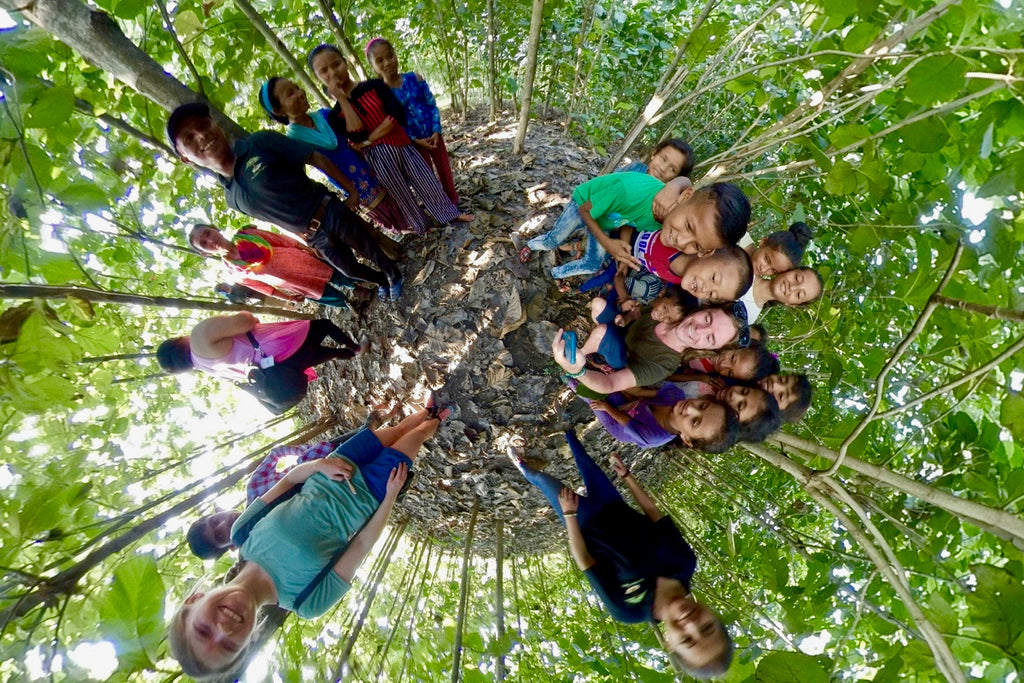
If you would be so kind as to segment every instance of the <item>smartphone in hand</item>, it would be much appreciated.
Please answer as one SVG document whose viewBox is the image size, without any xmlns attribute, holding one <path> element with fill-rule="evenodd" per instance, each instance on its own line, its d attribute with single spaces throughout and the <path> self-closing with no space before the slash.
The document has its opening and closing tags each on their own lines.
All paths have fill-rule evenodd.
<svg viewBox="0 0 1024 683">
<path fill-rule="evenodd" d="M 573 331 L 564 331 L 562 337 L 565 344 L 565 356 L 570 364 L 576 364 L 577 346 L 577 334 Z"/>
</svg>

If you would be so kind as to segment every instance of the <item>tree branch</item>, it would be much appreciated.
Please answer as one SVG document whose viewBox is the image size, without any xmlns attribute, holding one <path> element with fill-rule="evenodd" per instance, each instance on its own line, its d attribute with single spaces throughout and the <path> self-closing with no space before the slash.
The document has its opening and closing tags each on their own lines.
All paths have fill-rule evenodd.
<svg viewBox="0 0 1024 683">
<path fill-rule="evenodd" d="M 938 305 L 934 300 L 934 296 L 938 295 L 948 283 L 955 272 L 964 249 L 962 242 L 958 242 L 946 272 L 935 291 L 932 298 L 922 311 L 912 329 L 897 347 L 877 377 L 875 383 L 875 394 L 873 402 L 869 411 L 854 428 L 843 442 L 838 450 L 835 461 L 825 474 L 830 477 L 836 473 L 841 466 L 848 450 L 853 441 L 860 435 L 875 418 L 882 401 L 887 377 L 890 372 L 916 338 L 923 330 L 932 314 Z"/>
<path fill-rule="evenodd" d="M 201 77 L 193 62 L 185 50 L 180 40 L 177 35 L 173 22 L 167 10 L 164 0 L 154 0 L 163 19 L 166 29 L 170 35 L 177 51 L 189 70 L 191 71 L 195 80 L 198 92 L 206 99 L 206 95 Z"/>
</svg>

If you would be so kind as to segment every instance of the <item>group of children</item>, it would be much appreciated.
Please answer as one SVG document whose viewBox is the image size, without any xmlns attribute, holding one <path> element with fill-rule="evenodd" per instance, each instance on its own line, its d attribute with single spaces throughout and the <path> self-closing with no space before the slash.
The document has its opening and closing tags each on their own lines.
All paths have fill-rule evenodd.
<svg viewBox="0 0 1024 683">
<path fill-rule="evenodd" d="M 524 264 L 534 252 L 564 248 L 576 256 L 552 271 L 553 277 L 591 276 L 582 289 L 606 289 L 589 306 L 595 326 L 582 344 L 562 329 L 551 343 L 566 380 L 614 438 L 651 449 L 677 440 L 687 447 L 718 453 L 740 440 L 761 441 L 783 421 L 799 420 L 810 404 L 810 385 L 805 376 L 781 374 L 764 328 L 754 323 L 763 308 L 773 304 L 803 306 L 821 296 L 822 280 L 813 269 L 799 267 L 811 231 L 801 222 L 754 243 L 745 236 L 751 208 L 741 189 L 725 182 L 695 189 L 688 178 L 694 166 L 693 150 L 675 138 L 656 147 L 648 165 L 638 164 L 582 184 L 550 231 L 517 245 Z M 428 225 L 475 219 L 460 209 L 437 108 L 426 82 L 415 73 L 400 74 L 393 45 L 377 38 L 367 45 L 366 56 L 379 78 L 356 84 L 340 50 L 324 44 L 309 52 L 308 64 L 336 105 L 313 112 L 302 89 L 289 79 L 274 76 L 260 87 L 259 104 L 286 132 L 259 131 L 231 144 L 204 104 L 183 104 L 168 118 L 167 137 L 183 161 L 216 173 L 232 208 L 277 226 L 291 237 L 249 226 L 228 239 L 212 226 L 196 225 L 188 238 L 196 249 L 219 258 L 239 283 L 267 296 L 341 307 L 358 283 L 372 283 L 382 301 L 398 300 L 404 278 L 381 232 L 422 234 Z M 282 451 L 275 449 L 250 481 L 246 511 L 218 513 L 194 523 L 187 536 L 193 552 L 207 559 L 237 547 L 241 560 L 220 587 L 192 592 L 170 622 L 169 646 L 187 674 L 201 678 L 236 669 L 247 658 L 261 605 L 277 604 L 305 618 L 320 615 L 341 598 L 384 527 L 422 445 L 454 410 L 430 401 L 392 427 L 365 426 L 336 441 L 303 446 L 290 470 L 278 466 Z M 587 489 L 583 497 L 515 455 L 514 466 L 544 494 L 568 531 L 571 554 L 614 619 L 663 623 L 669 648 L 693 674 L 705 677 L 727 670 L 733 645 L 721 620 L 689 591 L 697 558 L 670 518 L 659 511 L 617 455 L 610 462 L 644 513 L 632 510 L 571 429 L 565 435 Z M 162 368 L 173 373 L 197 368 L 236 381 L 306 384 L 316 364 L 359 354 L 364 347 L 328 319 L 262 324 L 248 312 L 203 320 L 189 336 L 165 341 L 156 352 Z M 345 199 L 305 175 L 307 166 L 320 170 Z"/>
</svg>

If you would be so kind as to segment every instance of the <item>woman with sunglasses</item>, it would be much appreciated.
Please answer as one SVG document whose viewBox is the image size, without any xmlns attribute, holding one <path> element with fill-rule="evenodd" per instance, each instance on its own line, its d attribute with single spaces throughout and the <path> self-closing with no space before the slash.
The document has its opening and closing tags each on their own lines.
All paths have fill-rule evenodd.
<svg viewBox="0 0 1024 683">
<path fill-rule="evenodd" d="M 563 337 L 564 330 L 560 329 L 551 344 L 555 361 L 565 370 L 568 377 L 576 380 L 593 392 L 608 394 L 640 386 L 648 386 L 661 382 L 677 369 L 686 351 L 723 349 L 730 346 L 745 347 L 750 344 L 750 333 L 743 304 L 738 301 L 726 304 L 702 306 L 675 323 L 657 322 L 647 312 L 621 335 L 626 352 L 626 366 L 608 373 L 587 369 L 584 354 L 576 352 L 575 341 L 568 351 L 571 357 L 567 357 L 567 341 Z M 608 325 L 598 325 L 591 334 L 584 346 L 588 348 L 600 343 L 606 335 L 618 333 Z"/>
</svg>

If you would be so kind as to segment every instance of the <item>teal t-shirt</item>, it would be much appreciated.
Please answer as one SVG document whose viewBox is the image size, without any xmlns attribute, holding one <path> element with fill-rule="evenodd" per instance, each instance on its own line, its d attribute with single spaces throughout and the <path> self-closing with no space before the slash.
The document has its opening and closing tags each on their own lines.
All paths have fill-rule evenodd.
<svg viewBox="0 0 1024 683">
<path fill-rule="evenodd" d="M 580 207 L 589 200 L 592 204 L 591 215 L 604 231 L 608 232 L 624 225 L 631 225 L 640 230 L 649 231 L 659 230 L 662 226 L 653 218 L 652 205 L 655 195 L 666 185 L 662 181 L 644 173 L 628 172 L 600 176 L 578 186 L 571 197 Z"/>
<path fill-rule="evenodd" d="M 296 495 L 275 507 L 258 522 L 240 548 L 240 556 L 261 566 L 272 578 L 278 593 L 278 605 L 293 611 L 301 618 L 312 618 L 323 614 L 349 591 L 350 585 L 333 571 L 329 572 L 296 611 L 293 605 L 298 596 L 362 527 L 380 505 L 370 491 L 359 469 L 353 464 L 355 470 L 351 480 L 356 491 L 354 495 L 345 482 L 335 481 L 318 472 L 311 476 Z M 243 513 L 232 528 L 232 534 L 267 505 L 258 498 Z"/>
</svg>

